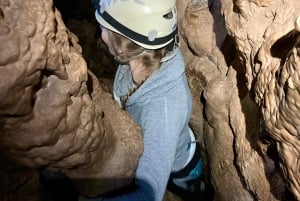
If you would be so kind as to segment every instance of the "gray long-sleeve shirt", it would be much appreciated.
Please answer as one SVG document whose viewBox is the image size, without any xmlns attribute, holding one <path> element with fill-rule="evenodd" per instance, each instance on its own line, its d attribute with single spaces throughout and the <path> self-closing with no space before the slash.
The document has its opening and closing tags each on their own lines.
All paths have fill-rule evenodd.
<svg viewBox="0 0 300 201">
<path fill-rule="evenodd" d="M 141 126 L 142 130 L 144 145 L 144 149 L 143 154 L 139 162 L 136 174 L 136 190 L 114 197 L 106 198 L 104 197 L 100 200 L 120 201 L 161 201 L 164 195 L 169 177 L 171 172 L 178 171 L 183 168 L 189 156 L 189 143 L 191 142 L 188 124 L 192 108 L 192 100 L 185 73 L 185 65 L 179 48 L 175 57 L 163 63 L 160 69 L 151 74 L 151 75 L 135 93 L 130 96 L 126 104 L 126 109 L 132 116 L 137 123 Z M 124 96 L 134 85 L 131 72 L 129 66 L 125 65 L 119 65 L 114 82 L 114 93 L 117 98 Z"/>
</svg>

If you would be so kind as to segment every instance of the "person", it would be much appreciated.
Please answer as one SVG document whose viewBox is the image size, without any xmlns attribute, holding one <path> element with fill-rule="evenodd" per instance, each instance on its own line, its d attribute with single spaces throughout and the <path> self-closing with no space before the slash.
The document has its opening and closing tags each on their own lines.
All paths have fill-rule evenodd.
<svg viewBox="0 0 300 201">
<path fill-rule="evenodd" d="M 173 185 L 187 192 L 195 192 L 201 187 L 193 185 L 202 173 L 202 162 L 194 135 L 189 126 L 189 121 L 192 109 L 192 98 L 185 73 L 184 60 L 179 48 L 177 25 L 176 0 L 93 0 L 96 9 L 95 16 L 100 25 L 102 39 L 115 59 L 120 63 L 116 72 L 113 89 L 114 97 L 123 109 L 128 111 L 141 128 L 143 137 L 144 149 L 138 164 L 133 188 L 125 192 L 111 196 L 103 195 L 97 198 L 85 198 L 80 200 L 138 200 L 161 201 L 168 185 Z"/>
</svg>

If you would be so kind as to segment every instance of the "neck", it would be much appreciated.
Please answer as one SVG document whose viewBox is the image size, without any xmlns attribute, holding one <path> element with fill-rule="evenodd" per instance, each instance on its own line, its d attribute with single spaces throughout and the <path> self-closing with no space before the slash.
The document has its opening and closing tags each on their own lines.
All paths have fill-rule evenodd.
<svg viewBox="0 0 300 201">
<path fill-rule="evenodd" d="M 147 77 L 149 73 L 148 72 L 146 66 L 144 66 L 140 60 L 136 59 L 129 61 L 129 65 L 132 73 L 133 81 L 134 81 L 136 85 L 140 85 Z"/>
</svg>

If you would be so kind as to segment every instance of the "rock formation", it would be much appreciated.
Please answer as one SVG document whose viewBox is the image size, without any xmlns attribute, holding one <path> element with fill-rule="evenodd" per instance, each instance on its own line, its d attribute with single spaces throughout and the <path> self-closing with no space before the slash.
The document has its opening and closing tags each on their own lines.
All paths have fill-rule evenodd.
<svg viewBox="0 0 300 201">
<path fill-rule="evenodd" d="M 300 5 L 299 0 L 184 0 L 177 1 L 181 49 L 186 63 L 186 71 L 193 96 L 194 106 L 190 123 L 201 144 L 201 151 L 204 161 L 205 180 L 213 187 L 213 201 L 247 201 L 300 200 L 300 139 L 299 91 Z M 50 0 L 0 0 L 0 144 L 1 150 L 0 185 L 5 187 L 0 190 L 0 200 L 24 200 L 24 191 L 27 200 L 42 200 L 38 196 L 42 189 L 39 185 L 37 168 L 45 168 L 52 171 L 60 171 L 72 179 L 74 185 L 80 192 L 91 196 L 111 190 L 127 184 L 132 178 L 142 150 L 142 142 L 139 129 L 127 113 L 121 110 L 113 100 L 105 83 L 99 80 L 88 68 L 86 63 L 96 66 L 88 45 L 79 45 L 78 37 L 89 44 L 93 43 L 95 29 L 91 28 L 91 38 L 85 39 L 77 21 L 71 18 L 68 24 L 77 36 L 66 27 L 59 12 Z M 179 198 L 167 192 L 164 200 L 179 200 Z M 104 65 L 109 65 L 113 63 L 103 55 Z"/>
<path fill-rule="evenodd" d="M 73 179 L 75 184 L 82 193 L 94 195 L 128 184 L 132 180 L 142 149 L 140 130 L 127 113 L 119 109 L 118 105 L 113 101 L 112 96 L 99 86 L 99 81 L 88 71 L 86 63 L 82 56 L 77 37 L 66 28 L 58 10 L 53 7 L 52 1 L 46 0 L 29 0 L 25 1 L 9 0 L 0 1 L 0 39 L 1 43 L 0 60 L 0 134 L 1 156 L 6 157 L 20 165 L 32 168 L 45 168 L 52 171 L 59 171 Z M 3 192 L 1 200 L 17 200 L 12 192 Z M 9 182 L 20 182 L 24 180 L 7 180 L 6 186 L 19 186 L 21 183 L 11 184 Z M 4 173 L 9 174 L 10 168 L 3 167 Z M 99 188 L 89 188 L 90 183 Z M 12 191 L 17 189 L 7 189 Z"/>
<path fill-rule="evenodd" d="M 275 1 L 269 0 L 251 1 L 239 0 L 235 5 L 230 1 L 222 1 L 222 6 L 225 18 L 227 30 L 234 38 L 240 62 L 239 68 L 242 68 L 245 72 L 246 84 L 249 90 L 253 93 L 253 97 L 260 111 L 259 122 L 261 132 L 265 132 L 270 144 L 273 144 L 276 148 L 279 168 L 275 170 L 283 175 L 287 187 L 292 193 L 296 200 L 300 200 L 300 185 L 299 180 L 300 176 L 299 171 L 300 167 L 299 160 L 300 151 L 299 146 L 299 131 L 298 127 L 300 118 L 298 111 L 297 101 L 300 97 L 299 90 L 299 38 L 299 17 L 300 1 Z M 235 8 L 237 12 L 231 12 Z"/>
<path fill-rule="evenodd" d="M 195 97 L 195 109 L 192 123 L 195 129 L 199 131 L 199 137 L 203 147 L 203 155 L 206 159 L 210 179 L 215 191 L 214 200 L 300 200 L 299 193 L 299 144 L 297 102 L 299 95 L 298 86 L 299 32 L 297 28 L 300 3 L 295 1 L 252 1 L 244 0 L 234 2 L 229 0 L 214 1 L 210 9 L 202 8 L 200 0 L 180 4 L 184 14 L 181 20 L 182 30 L 181 34 L 186 44 L 185 48 L 186 52 L 187 68 L 191 88 Z M 199 124 L 203 126 L 203 130 L 197 128 Z M 228 34 L 223 31 L 224 25 Z"/>
</svg>

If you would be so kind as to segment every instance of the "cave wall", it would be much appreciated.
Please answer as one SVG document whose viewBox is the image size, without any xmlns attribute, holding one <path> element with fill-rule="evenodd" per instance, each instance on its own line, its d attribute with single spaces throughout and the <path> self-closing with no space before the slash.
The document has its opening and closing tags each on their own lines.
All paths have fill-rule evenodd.
<svg viewBox="0 0 300 201">
<path fill-rule="evenodd" d="M 92 196 L 124 185 L 131 181 L 142 149 L 140 130 L 127 113 L 118 108 L 110 95 L 112 76 L 115 64 L 106 53 L 105 47 L 99 38 L 90 2 L 66 1 L 32 0 L 20 2 L 16 0 L 2 0 L 0 4 L 0 89 L 0 134 L 1 160 L 7 162 L 1 166 L 0 182 L 4 187 L 0 192 L 0 200 L 24 200 L 24 194 L 31 200 L 41 200 L 37 169 L 42 168 L 62 172 L 72 179 L 76 188 L 82 193 Z M 190 123 L 201 144 L 201 151 L 204 161 L 205 180 L 212 185 L 214 190 L 213 201 L 260 200 L 264 201 L 281 200 L 300 200 L 299 149 L 299 83 L 299 18 L 300 2 L 296 0 L 216 0 L 207 2 L 203 0 L 177 1 L 180 42 L 186 65 L 186 71 L 193 96 L 193 112 Z M 168 192 L 165 200 L 179 200 Z"/>
<path fill-rule="evenodd" d="M 90 195 L 95 195 L 115 188 L 130 183 L 135 173 L 136 166 L 142 150 L 140 130 L 127 113 L 121 111 L 105 88 L 101 88 L 98 79 L 88 70 L 86 62 L 83 58 L 81 47 L 78 43 L 78 38 L 66 28 L 60 13 L 49 0 L 30 0 L 24 1 L 6 0 L 0 2 L 0 39 L 1 43 L 0 60 L 0 134 L 1 160 L 8 159 L 19 165 L 36 169 L 40 168 L 61 172 L 73 179 L 75 184 L 82 193 Z M 17 188 L 23 180 L 6 180 L 3 185 L 12 187 L 0 195 L 1 200 L 17 200 Z M 12 169 L 2 166 L 3 174 L 11 174 Z M 94 189 L 88 187 L 90 183 L 100 187 Z M 0 177 L 5 179 L 5 175 Z"/>
<path fill-rule="evenodd" d="M 195 102 L 191 123 L 197 132 L 202 143 L 202 154 L 206 160 L 206 166 L 208 178 L 215 190 L 213 200 L 299 200 L 299 155 L 298 108 L 296 103 L 299 95 L 298 87 L 298 66 L 299 52 L 298 48 L 299 34 L 299 10 L 300 2 L 296 1 L 226 1 L 214 1 L 210 8 L 202 8 L 202 0 L 179 2 L 181 36 L 184 43 L 181 47 L 185 53 L 188 75 Z"/>
<path fill-rule="evenodd" d="M 215 1 L 211 8 L 199 8 L 197 3 L 191 1 L 186 7 L 184 17 L 182 21 L 183 27 L 187 27 L 181 33 L 188 46 L 188 50 L 194 53 L 189 59 L 187 63 L 187 73 L 189 77 L 190 85 L 194 95 L 195 103 L 201 112 L 194 110 L 192 125 L 196 127 L 198 122 L 202 122 L 201 126 L 203 130 L 199 132 L 199 138 L 202 143 L 203 151 L 202 155 L 205 156 L 207 173 L 210 177 L 209 180 L 214 188 L 214 200 L 276 200 L 271 192 L 271 188 L 266 176 L 263 160 L 257 151 L 251 146 L 248 134 L 246 130 L 247 125 L 246 116 L 251 115 L 256 119 L 258 118 L 258 112 L 255 105 L 248 96 L 242 81 L 238 85 L 237 78 L 238 71 L 226 64 L 234 61 L 233 59 L 225 58 L 223 52 L 223 46 L 227 46 L 234 56 L 235 50 L 228 38 L 224 20 L 221 12 L 221 2 Z M 258 134 L 259 130 L 254 126 L 250 132 Z M 201 36 L 201 40 L 197 37 L 189 36 L 196 33 Z M 245 105 L 241 102 L 241 98 L 245 100 Z M 249 114 L 244 115 L 248 110 Z M 247 107 L 255 108 L 251 110 Z"/>
<path fill-rule="evenodd" d="M 299 121 L 299 109 L 296 102 L 299 98 L 298 82 L 299 72 L 299 17 L 300 1 L 278 1 L 266 0 L 246 1 L 242 0 L 238 1 L 234 4 L 230 1 L 222 1 L 222 6 L 228 31 L 234 38 L 239 56 L 240 63 L 239 68 L 243 68 L 245 72 L 246 84 L 253 94 L 253 98 L 259 107 L 261 129 L 269 139 L 269 143 L 275 145 L 278 158 L 276 162 L 277 167 L 276 171 L 283 175 L 287 188 L 293 193 L 295 200 L 300 200 L 299 169 L 299 133 L 298 129 Z M 236 12 L 231 11 L 235 8 Z M 233 28 L 237 26 L 239 29 Z"/>
</svg>

